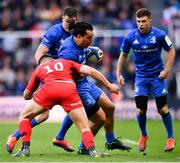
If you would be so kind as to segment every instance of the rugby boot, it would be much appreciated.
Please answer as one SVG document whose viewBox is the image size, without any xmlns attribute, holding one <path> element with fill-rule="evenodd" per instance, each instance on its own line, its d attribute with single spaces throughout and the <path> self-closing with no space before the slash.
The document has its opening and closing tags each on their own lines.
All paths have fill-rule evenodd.
<svg viewBox="0 0 180 163">
<path fill-rule="evenodd" d="M 84 147 L 83 148 L 79 147 L 78 148 L 77 153 L 80 155 L 89 155 L 89 154 L 88 150 Z"/>
<path fill-rule="evenodd" d="M 125 150 L 129 152 L 130 152 L 130 151 L 132 148 L 122 143 L 120 140 L 116 139 L 112 142 L 111 143 L 107 143 L 106 141 L 105 148 L 108 148 L 106 149 L 110 150 L 118 149 L 124 151 Z"/>
<path fill-rule="evenodd" d="M 14 148 L 17 143 L 17 140 L 15 136 L 11 135 L 9 136 L 8 137 L 7 142 L 5 146 L 6 150 L 10 153 L 12 153 Z"/>
<path fill-rule="evenodd" d="M 164 152 L 172 151 L 174 149 L 175 145 L 175 139 L 173 138 L 168 138 L 166 144 L 166 146 L 164 150 L 166 151 Z"/>
<path fill-rule="evenodd" d="M 90 156 L 94 158 L 105 157 L 109 157 L 112 155 L 109 153 L 101 152 L 97 152 L 95 149 L 95 147 L 90 147 L 88 150 Z"/>
<path fill-rule="evenodd" d="M 29 157 L 30 155 L 30 150 L 28 149 L 23 149 L 21 150 L 11 156 L 15 157 Z"/>
<path fill-rule="evenodd" d="M 59 140 L 55 138 L 54 137 L 53 143 L 54 145 L 60 147 L 69 152 L 71 152 L 75 151 L 68 141 L 66 140 Z"/>
<path fill-rule="evenodd" d="M 142 152 L 146 149 L 146 145 L 148 137 L 149 136 L 142 136 L 139 138 L 138 147 L 139 151 Z"/>
</svg>

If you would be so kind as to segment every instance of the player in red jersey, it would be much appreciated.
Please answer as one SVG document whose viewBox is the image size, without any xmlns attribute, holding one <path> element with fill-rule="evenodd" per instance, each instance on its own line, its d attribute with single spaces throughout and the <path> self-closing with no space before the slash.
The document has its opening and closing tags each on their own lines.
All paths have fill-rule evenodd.
<svg viewBox="0 0 180 163">
<path fill-rule="evenodd" d="M 41 57 L 40 61 L 42 65 L 38 66 L 31 76 L 30 80 L 24 92 L 24 97 L 26 100 L 30 100 L 25 107 L 19 118 L 19 126 L 20 132 L 22 139 L 22 149 L 12 156 L 19 157 L 26 156 L 30 156 L 30 144 L 31 130 L 32 130 L 30 122 L 32 118 L 52 108 L 53 106 L 58 104 L 62 106 L 67 113 L 75 124 L 80 132 L 82 136 L 82 140 L 91 157 L 111 156 L 110 154 L 101 152 L 96 152 L 95 147 L 94 141 L 94 137 L 89 127 L 88 119 L 77 91 L 75 82 L 73 79 L 73 73 L 75 72 L 81 75 L 88 75 L 92 77 L 100 82 L 105 86 L 112 92 L 118 94 L 119 87 L 117 85 L 109 83 L 109 81 L 105 78 L 103 74 L 93 68 L 86 65 L 81 65 L 72 61 L 63 59 L 52 60 L 49 56 L 46 55 Z M 37 89 L 42 81 L 43 85 L 38 91 Z"/>
</svg>

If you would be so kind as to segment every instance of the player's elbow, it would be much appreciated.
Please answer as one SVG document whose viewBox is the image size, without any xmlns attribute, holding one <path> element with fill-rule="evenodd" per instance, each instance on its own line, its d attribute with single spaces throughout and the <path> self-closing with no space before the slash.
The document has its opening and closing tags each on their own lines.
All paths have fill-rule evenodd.
<svg viewBox="0 0 180 163">
<path fill-rule="evenodd" d="M 32 97 L 32 93 L 30 91 L 26 90 L 23 92 L 23 96 L 25 100 L 30 100 Z"/>
</svg>

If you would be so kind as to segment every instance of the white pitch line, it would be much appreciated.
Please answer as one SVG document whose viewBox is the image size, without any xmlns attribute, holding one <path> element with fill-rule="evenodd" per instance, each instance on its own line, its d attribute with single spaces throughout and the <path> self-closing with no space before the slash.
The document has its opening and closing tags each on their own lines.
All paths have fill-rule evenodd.
<svg viewBox="0 0 180 163">
<path fill-rule="evenodd" d="M 122 141 L 128 144 L 137 145 L 138 145 L 138 142 L 133 140 L 127 139 L 121 139 Z"/>
</svg>

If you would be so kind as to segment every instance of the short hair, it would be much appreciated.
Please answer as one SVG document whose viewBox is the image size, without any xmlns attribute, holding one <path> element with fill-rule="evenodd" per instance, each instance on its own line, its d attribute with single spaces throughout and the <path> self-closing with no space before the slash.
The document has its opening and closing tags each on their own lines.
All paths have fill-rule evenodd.
<svg viewBox="0 0 180 163">
<path fill-rule="evenodd" d="M 141 17 L 147 16 L 147 17 L 151 18 L 151 14 L 150 10 L 149 10 L 146 8 L 142 8 L 136 11 L 136 17 L 140 18 Z"/>
<path fill-rule="evenodd" d="M 72 18 L 73 17 L 77 17 L 77 9 L 73 7 L 66 7 L 64 10 L 63 16 L 64 15 L 65 16 L 66 15 Z"/>
<path fill-rule="evenodd" d="M 74 27 L 73 28 L 73 35 L 75 36 L 79 35 L 78 34 L 82 36 L 86 35 L 86 30 L 94 31 L 93 30 L 93 26 L 90 24 L 86 22 L 80 21 L 82 22 L 79 22 L 75 23 Z"/>
<path fill-rule="evenodd" d="M 46 54 L 42 56 L 41 56 L 38 62 L 38 65 L 40 65 L 44 59 L 48 58 L 52 59 L 52 57 L 50 55 Z"/>
</svg>

